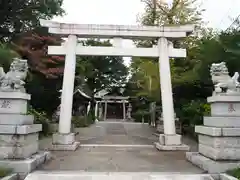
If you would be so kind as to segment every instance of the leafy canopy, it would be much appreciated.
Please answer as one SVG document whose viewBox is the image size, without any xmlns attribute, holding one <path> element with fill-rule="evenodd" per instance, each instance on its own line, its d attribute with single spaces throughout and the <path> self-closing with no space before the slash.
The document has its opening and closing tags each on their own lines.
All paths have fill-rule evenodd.
<svg viewBox="0 0 240 180">
<path fill-rule="evenodd" d="M 64 12 L 62 8 L 61 7 L 63 0 L 1 0 L 0 3 L 0 41 L 7 40 L 18 34 L 39 26 L 39 19 L 41 18 L 46 19 L 50 19 L 54 16 L 62 15 Z"/>
<path fill-rule="evenodd" d="M 109 88 L 117 86 L 120 86 L 125 83 L 128 72 L 127 68 L 124 64 L 123 58 L 121 57 L 99 56 L 83 56 L 77 58 L 77 65 L 76 72 L 78 76 L 83 76 L 84 81 L 86 81 L 86 83 L 92 91 L 96 92 L 102 89 Z M 111 46 L 111 43 L 108 41 L 100 41 L 92 39 L 85 41 L 82 42 L 84 46 Z"/>
<path fill-rule="evenodd" d="M 203 10 L 199 8 L 196 0 L 173 0 L 172 4 L 166 4 L 159 0 L 142 0 L 145 4 L 145 11 L 139 20 L 142 25 L 152 26 L 175 25 L 196 24 L 201 25 L 201 14 Z M 148 94 L 148 96 L 156 100 L 160 100 L 160 82 L 158 66 L 159 66 L 157 58 L 133 58 L 131 66 L 132 77 L 130 81 L 132 84 L 131 88 L 135 89 L 137 95 L 142 94 Z M 192 70 L 195 65 L 195 61 L 192 61 L 192 59 L 187 59 L 172 59 L 170 60 L 172 80 L 174 84 L 190 79 L 194 77 Z M 173 41 L 174 46 L 178 46 L 179 47 L 183 46 L 192 47 L 196 47 L 196 37 L 190 37 L 183 42 Z M 146 40 L 144 41 L 135 41 L 136 45 L 140 47 L 151 47 L 157 44 L 157 40 Z M 142 86 L 139 88 L 138 82 L 141 82 Z M 151 82 L 150 84 L 155 86 L 154 88 L 149 86 L 149 82 Z M 135 87 L 134 87 L 133 83 L 135 81 Z"/>
</svg>

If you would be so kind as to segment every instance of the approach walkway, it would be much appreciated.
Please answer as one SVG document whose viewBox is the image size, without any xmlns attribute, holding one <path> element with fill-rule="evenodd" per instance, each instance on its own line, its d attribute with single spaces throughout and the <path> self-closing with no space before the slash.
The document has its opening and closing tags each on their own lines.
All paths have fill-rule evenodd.
<svg viewBox="0 0 240 180">
<path fill-rule="evenodd" d="M 158 137 L 153 134 L 155 130 L 146 124 L 127 122 L 115 122 L 108 121 L 106 122 L 99 122 L 87 128 L 82 128 L 76 129 L 79 133 L 76 138 L 81 142 L 81 146 L 74 152 L 65 151 L 59 152 L 52 152 L 54 158 L 48 163 L 43 165 L 37 170 L 52 171 L 67 171 L 90 172 L 178 172 L 186 174 L 197 173 L 204 173 L 200 169 L 194 166 L 185 159 L 185 152 L 165 152 L 156 150 L 153 143 L 158 141 Z M 51 142 L 51 138 L 40 141 L 40 145 L 41 149 L 47 149 Z M 194 150 L 196 148 L 196 144 L 188 139 L 184 139 L 185 143 L 190 144 Z"/>
</svg>

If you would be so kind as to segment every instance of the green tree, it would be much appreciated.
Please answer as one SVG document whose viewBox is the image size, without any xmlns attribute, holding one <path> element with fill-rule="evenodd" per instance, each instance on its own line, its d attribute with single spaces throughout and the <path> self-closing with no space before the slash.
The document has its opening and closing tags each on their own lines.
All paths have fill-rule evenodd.
<svg viewBox="0 0 240 180">
<path fill-rule="evenodd" d="M 64 12 L 62 8 L 61 7 L 63 0 L 36 0 L 32 1 L 22 0 L 1 0 L 0 3 L 0 39 L 1 41 L 5 41 L 20 33 L 30 30 L 35 27 L 39 26 L 39 19 L 41 18 L 46 19 L 50 19 L 54 16 L 58 15 L 62 15 Z"/>
<path fill-rule="evenodd" d="M 62 87 L 62 77 L 51 79 L 46 78 L 46 76 L 41 73 L 37 72 L 33 72 L 35 73 L 31 73 L 29 77 L 27 78 L 27 82 L 25 86 L 27 91 L 27 93 L 31 94 L 31 99 L 30 103 L 32 107 L 40 112 L 42 111 L 47 113 L 47 114 L 50 118 L 55 109 L 59 106 L 60 102 L 60 95 L 61 95 L 59 91 Z"/>
<path fill-rule="evenodd" d="M 105 88 L 110 88 L 118 86 L 120 86 L 126 82 L 126 78 L 128 73 L 127 68 L 124 64 L 123 58 L 119 57 L 101 56 L 81 56 L 83 57 L 78 57 L 77 64 L 77 68 L 76 70 L 77 76 L 82 76 L 82 78 L 86 83 L 91 90 L 95 92 Z M 87 40 L 82 42 L 84 46 L 111 46 L 110 42 L 108 41 Z"/>
<path fill-rule="evenodd" d="M 140 20 L 141 24 L 146 25 L 151 25 L 151 26 L 155 25 L 159 26 L 166 25 L 175 25 L 194 24 L 198 24 L 202 21 L 201 15 L 203 10 L 198 7 L 199 4 L 198 4 L 197 0 L 175 0 L 170 4 L 164 3 L 163 1 L 159 0 L 143 0 L 141 1 L 145 3 L 145 13 L 141 16 Z"/>
<path fill-rule="evenodd" d="M 141 17 L 140 15 L 139 21 L 142 25 L 151 26 L 175 25 L 180 25 L 193 24 L 200 28 L 202 24 L 202 20 L 201 15 L 204 10 L 199 7 L 199 5 L 198 0 L 175 0 L 170 4 L 164 3 L 163 1 L 159 0 L 142 0 L 143 3 L 144 1 L 145 7 L 145 11 Z M 150 40 L 146 41 L 136 41 L 137 46 L 151 47 L 157 44 L 156 40 Z M 179 42 L 174 41 L 175 46 Z"/>
<path fill-rule="evenodd" d="M 60 45 L 62 41 L 60 37 L 53 35 L 49 35 L 47 29 L 42 27 L 38 27 L 33 30 L 23 33 L 15 37 L 14 41 L 12 42 L 13 48 L 17 51 L 21 58 L 28 60 L 29 74 L 26 85 L 26 91 L 31 95 L 31 99 L 30 103 L 35 110 L 46 112 L 50 117 L 55 109 L 56 109 L 60 102 L 59 96 L 60 96 L 59 90 L 62 88 L 62 80 L 64 65 L 64 56 L 51 56 L 47 55 L 47 47 L 50 45 Z"/>
<path fill-rule="evenodd" d="M 160 96 L 159 89 L 160 89 L 159 84 L 160 80 L 159 79 L 159 72 L 158 63 L 149 59 L 136 58 L 135 61 L 132 62 L 131 67 L 131 73 L 133 74 L 130 80 L 130 83 L 132 83 L 132 90 L 134 90 L 134 84 L 135 86 L 136 96 L 138 97 L 142 96 L 147 97 L 150 99 L 157 100 L 159 100 Z"/>
<path fill-rule="evenodd" d="M 205 36 L 199 38 L 196 42 L 196 47 L 189 50 L 191 52 L 189 57 L 194 63 L 193 68 L 188 70 L 188 74 L 181 73 L 185 79 L 179 78 L 180 81 L 175 86 L 174 92 L 176 103 L 175 101 L 175 106 L 179 111 L 179 116 L 187 125 L 192 124 L 193 129 L 195 124 L 202 124 L 202 117 L 206 111 L 200 107 L 207 105 L 206 98 L 212 95 L 213 86 L 211 78 L 209 71 L 212 63 L 219 63 L 223 61 L 226 62 L 231 76 L 232 76 L 234 72 L 239 72 L 240 68 L 240 63 L 239 61 L 240 55 L 237 50 L 239 45 L 239 32 L 235 31 L 230 32 L 226 32 L 214 33 L 205 34 Z M 190 116 L 191 112 L 195 114 L 194 118 Z M 195 101 L 193 106 L 192 101 Z"/>
<path fill-rule="evenodd" d="M 3 68 L 6 73 L 9 69 L 10 65 L 13 60 L 13 58 L 18 57 L 20 56 L 16 53 L 18 52 L 13 51 L 10 47 L 5 44 L 0 44 L 0 67 L 4 67 Z"/>
<path fill-rule="evenodd" d="M 173 0 L 172 4 L 166 4 L 159 0 L 142 0 L 145 4 L 145 11 L 139 20 L 142 25 L 152 26 L 175 25 L 196 24 L 201 26 L 201 14 L 203 10 L 199 8 L 196 0 Z M 173 84 L 180 83 L 187 80 L 191 81 L 195 75 L 192 70 L 195 66 L 195 62 L 191 59 L 181 58 L 173 59 L 173 57 L 170 61 L 171 65 L 171 69 L 172 79 Z M 153 79 L 159 71 L 154 67 L 158 67 L 158 58 L 148 58 L 150 59 L 143 58 L 133 58 L 131 67 L 132 75 L 132 81 L 144 82 L 148 82 L 144 77 L 138 74 L 144 72 L 148 72 L 151 74 L 149 71 L 155 72 L 155 75 L 148 75 Z M 182 46 L 189 48 L 197 48 L 196 46 L 197 36 L 192 36 L 181 42 L 173 41 L 174 45 L 179 47 Z M 157 40 L 148 40 L 146 41 L 135 41 L 136 45 L 142 47 L 151 47 L 157 44 Z M 137 69 L 146 61 L 154 61 L 153 63 L 155 66 L 153 67 L 142 66 L 140 71 Z M 157 83 L 158 91 L 160 95 L 159 76 L 154 84 Z M 159 95 L 154 97 L 159 101 Z M 140 89 L 144 92 L 148 92 L 146 90 Z M 138 80 L 135 78 L 139 78 Z"/>
</svg>

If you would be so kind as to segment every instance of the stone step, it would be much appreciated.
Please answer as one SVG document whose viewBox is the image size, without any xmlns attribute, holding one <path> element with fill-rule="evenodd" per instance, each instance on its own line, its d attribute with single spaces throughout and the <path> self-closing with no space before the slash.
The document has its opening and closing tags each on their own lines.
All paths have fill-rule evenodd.
<svg viewBox="0 0 240 180">
<path fill-rule="evenodd" d="M 225 116 L 220 117 L 214 116 L 216 117 L 212 116 L 214 117 L 204 117 L 204 125 L 207 126 L 214 127 L 218 127 L 233 128 L 240 127 L 240 117 L 234 116 L 227 116 L 223 117 Z"/>
<path fill-rule="evenodd" d="M 41 131 L 42 131 L 42 124 L 23 125 L 1 125 L 0 123 L 0 133 L 1 135 L 8 134 L 13 134 L 24 135 L 33 133 L 37 133 Z"/>
<path fill-rule="evenodd" d="M 213 179 L 210 175 L 204 174 L 192 174 L 172 173 L 162 173 L 146 172 L 140 173 L 142 172 L 127 172 L 129 173 L 121 172 L 75 172 L 71 171 L 61 172 L 50 172 L 52 173 L 42 171 L 38 171 L 30 174 L 24 179 L 27 180 L 40 180 L 44 179 L 59 180 L 85 180 L 89 179 L 94 180 L 213 180 Z"/>
<path fill-rule="evenodd" d="M 0 114 L 0 124 L 3 125 L 30 125 L 34 123 L 34 116 L 32 115 L 16 114 Z"/>
<path fill-rule="evenodd" d="M 227 160 L 221 161 L 215 161 L 209 158 L 204 156 L 198 152 L 186 152 L 186 156 L 187 160 L 194 164 L 195 165 L 208 172 L 209 173 L 211 173 L 216 174 L 225 172 L 229 170 L 234 169 L 238 167 L 240 167 L 240 162 L 238 161 L 225 161 Z"/>
<path fill-rule="evenodd" d="M 235 137 L 240 136 L 240 128 L 222 128 L 216 127 L 200 126 L 195 126 L 195 131 L 196 133 L 210 136 L 219 137 Z"/>
</svg>

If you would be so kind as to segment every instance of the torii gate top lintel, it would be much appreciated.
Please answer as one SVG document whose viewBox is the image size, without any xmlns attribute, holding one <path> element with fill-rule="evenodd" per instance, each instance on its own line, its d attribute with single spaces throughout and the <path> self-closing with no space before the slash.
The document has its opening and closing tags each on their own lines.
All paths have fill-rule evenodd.
<svg viewBox="0 0 240 180">
<path fill-rule="evenodd" d="M 41 19 L 40 22 L 41 26 L 48 27 L 49 29 L 49 33 L 65 35 L 66 36 L 70 34 L 78 35 L 79 37 L 86 38 L 90 37 L 107 38 L 120 37 L 124 38 L 135 39 L 139 38 L 144 39 L 163 37 L 172 38 L 182 38 L 187 36 L 192 33 L 195 27 L 194 25 L 179 25 L 163 26 L 159 27 L 155 26 L 151 26 L 129 25 L 113 25 L 91 24 L 78 24 L 62 23 L 46 20 Z"/>
</svg>

